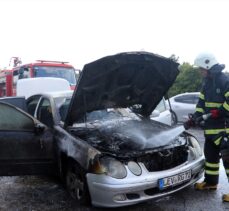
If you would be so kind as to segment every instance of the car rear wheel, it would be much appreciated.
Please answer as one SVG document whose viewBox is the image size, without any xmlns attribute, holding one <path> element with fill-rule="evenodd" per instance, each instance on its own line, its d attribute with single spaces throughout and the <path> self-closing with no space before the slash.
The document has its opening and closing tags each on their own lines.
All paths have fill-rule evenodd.
<svg viewBox="0 0 229 211">
<path fill-rule="evenodd" d="M 68 168 L 66 174 L 66 185 L 67 189 L 70 194 L 78 203 L 83 204 L 88 204 L 90 200 L 89 192 L 88 189 L 86 181 L 85 174 L 81 168 L 75 163 L 71 162 L 70 164 L 69 162 Z"/>
</svg>

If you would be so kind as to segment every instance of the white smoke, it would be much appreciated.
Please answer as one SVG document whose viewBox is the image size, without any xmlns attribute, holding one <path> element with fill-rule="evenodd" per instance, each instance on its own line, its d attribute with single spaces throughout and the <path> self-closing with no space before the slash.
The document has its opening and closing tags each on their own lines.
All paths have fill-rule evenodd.
<svg viewBox="0 0 229 211">
<path fill-rule="evenodd" d="M 166 130 L 162 131 L 158 133 L 151 132 L 153 133 L 150 136 L 148 135 L 143 131 L 137 128 L 138 129 L 124 131 L 130 136 L 131 136 L 132 140 L 137 143 L 140 144 L 142 149 L 145 148 L 149 148 L 158 147 L 163 145 L 167 145 L 178 136 L 185 130 L 183 126 L 181 126 Z"/>
</svg>

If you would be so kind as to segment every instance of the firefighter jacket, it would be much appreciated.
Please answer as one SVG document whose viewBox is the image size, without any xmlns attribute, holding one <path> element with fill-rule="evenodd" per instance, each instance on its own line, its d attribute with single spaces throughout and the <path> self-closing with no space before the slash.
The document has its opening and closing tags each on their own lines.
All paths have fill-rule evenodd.
<svg viewBox="0 0 229 211">
<path fill-rule="evenodd" d="M 214 109 L 218 109 L 220 114 L 218 118 L 214 119 L 210 118 L 205 121 L 204 128 L 204 132 L 206 137 L 210 136 L 212 137 L 224 131 L 229 134 L 229 83 L 229 79 L 222 71 L 225 66 L 217 64 L 212 67 L 209 71 L 208 77 L 206 77 L 203 81 L 202 89 L 199 98 L 196 108 L 195 116 L 198 117 L 204 114 L 210 113 L 210 110 Z M 220 140 L 217 141 L 220 142 Z"/>
</svg>

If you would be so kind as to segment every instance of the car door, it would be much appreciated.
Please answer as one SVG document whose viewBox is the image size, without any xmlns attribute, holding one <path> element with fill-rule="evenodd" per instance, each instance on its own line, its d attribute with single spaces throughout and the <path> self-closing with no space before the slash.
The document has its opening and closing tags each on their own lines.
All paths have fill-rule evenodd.
<svg viewBox="0 0 229 211">
<path fill-rule="evenodd" d="M 194 99 L 194 95 L 188 94 L 190 95 L 185 95 L 179 96 L 174 98 L 175 103 L 172 106 L 172 108 L 175 112 L 177 114 L 178 120 L 179 121 L 183 122 L 187 120 L 188 118 L 188 114 L 190 113 L 194 113 L 195 109 Z"/>
<path fill-rule="evenodd" d="M 11 105 L 6 103 L 0 102 L 0 175 L 26 175 L 47 174 L 51 174 L 55 173 L 55 163 L 54 148 L 53 137 L 52 133 L 48 128 L 28 114 L 17 108 Z"/>
</svg>

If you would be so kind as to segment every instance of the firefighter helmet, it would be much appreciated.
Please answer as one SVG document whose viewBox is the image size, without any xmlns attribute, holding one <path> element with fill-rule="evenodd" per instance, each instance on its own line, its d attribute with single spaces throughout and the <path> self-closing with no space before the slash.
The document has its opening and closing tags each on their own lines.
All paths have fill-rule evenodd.
<svg viewBox="0 0 229 211">
<path fill-rule="evenodd" d="M 195 58 L 194 63 L 195 66 L 209 70 L 210 68 L 211 70 L 211 67 L 217 64 L 218 64 L 218 62 L 213 54 L 209 53 L 202 53 L 200 54 Z"/>
</svg>

